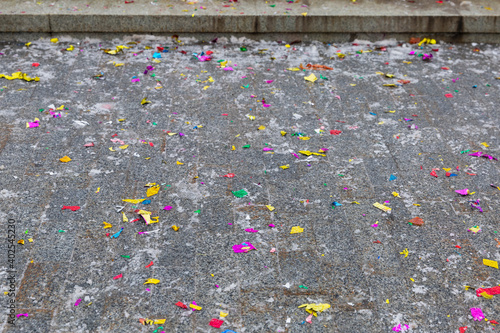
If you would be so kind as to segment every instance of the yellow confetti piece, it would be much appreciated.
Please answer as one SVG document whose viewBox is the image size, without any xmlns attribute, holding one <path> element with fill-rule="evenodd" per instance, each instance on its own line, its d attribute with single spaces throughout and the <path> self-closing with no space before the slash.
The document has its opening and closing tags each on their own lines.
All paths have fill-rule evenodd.
<svg viewBox="0 0 500 333">
<path fill-rule="evenodd" d="M 387 299 L 386 302 L 388 305 L 390 303 L 389 299 Z"/>
<path fill-rule="evenodd" d="M 383 84 L 383 86 L 388 87 L 397 87 L 396 84 Z"/>
<path fill-rule="evenodd" d="M 147 279 L 145 283 L 142 285 L 151 284 L 157 284 L 161 281 L 160 280 L 152 278 L 148 278 L 150 279 Z"/>
<path fill-rule="evenodd" d="M 265 130 L 266 128 L 266 127 L 262 125 L 258 127 L 258 130 Z"/>
<path fill-rule="evenodd" d="M 226 318 L 225 317 L 230 313 L 225 313 L 221 311 L 220 312 L 220 317 Z"/>
<path fill-rule="evenodd" d="M 56 110 L 60 111 L 64 109 L 64 105 L 59 106 L 61 107 L 56 108 Z"/>
<path fill-rule="evenodd" d="M 122 214 L 122 221 L 125 222 L 129 222 L 128 218 L 127 217 L 123 211 Z"/>
<path fill-rule="evenodd" d="M 392 195 L 395 197 L 400 197 L 399 193 L 395 192 L 392 192 Z"/>
<path fill-rule="evenodd" d="M 331 305 L 326 303 L 322 304 L 316 304 L 313 303 L 309 304 L 303 304 L 298 307 L 298 308 L 302 308 L 305 307 L 305 309 L 308 313 L 313 314 L 316 318 L 318 312 L 320 313 L 327 309 L 331 307 Z"/>
<path fill-rule="evenodd" d="M 174 231 L 178 231 L 179 229 L 179 227 L 175 225 L 172 225 L 171 227 Z"/>
<path fill-rule="evenodd" d="M 391 208 L 381 204 L 377 202 L 373 204 L 374 207 L 375 205 L 375 207 L 380 209 L 386 212 L 392 211 L 391 210 Z"/>
<path fill-rule="evenodd" d="M 72 45 L 71 45 L 67 48 L 65 49 L 68 51 L 73 51 L 74 50 L 74 46 Z"/>
<path fill-rule="evenodd" d="M 150 217 L 149 221 L 145 224 L 149 224 L 158 223 L 159 221 L 159 217 Z"/>
<path fill-rule="evenodd" d="M 53 38 L 49 40 L 53 43 L 57 43 L 59 41 L 58 38 Z"/>
<path fill-rule="evenodd" d="M 324 154 L 317 153 L 309 151 L 299 151 L 299 153 L 300 153 L 307 156 L 314 155 L 326 157 L 326 155 Z"/>
<path fill-rule="evenodd" d="M 28 47 L 33 43 L 29 42 L 24 45 L 27 47 Z"/>
<path fill-rule="evenodd" d="M 300 68 L 296 67 L 294 68 L 287 68 L 288 71 L 300 71 Z"/>
<path fill-rule="evenodd" d="M 285 45 L 286 48 L 290 48 L 291 46 L 288 44 Z"/>
<path fill-rule="evenodd" d="M 299 226 L 295 226 L 294 228 L 293 226 L 290 232 L 290 234 L 301 233 L 305 230 Z"/>
<path fill-rule="evenodd" d="M 419 207 L 422 205 L 414 203 L 413 205 Z"/>
<path fill-rule="evenodd" d="M 470 288 L 470 286 L 466 286 L 468 285 L 464 286 L 466 291 Z"/>
<path fill-rule="evenodd" d="M 355 86 L 358 84 L 352 84 L 351 82 L 350 86 L 354 87 Z"/>
<path fill-rule="evenodd" d="M 270 211 L 274 211 L 275 209 L 276 208 L 270 205 L 266 205 L 266 206 Z"/>
<path fill-rule="evenodd" d="M 166 134 L 170 135 L 168 136 L 173 136 L 179 134 L 177 133 L 170 132 Z"/>
<path fill-rule="evenodd" d="M 159 192 L 160 188 L 160 185 L 158 185 L 148 188 L 147 193 L 146 191 L 147 197 L 149 197 L 155 195 Z"/>
<path fill-rule="evenodd" d="M 164 324 L 166 321 L 166 319 L 155 319 L 153 323 L 153 324 L 157 325 L 160 324 Z"/>
<path fill-rule="evenodd" d="M 105 222 L 103 222 L 104 226 L 103 228 L 105 229 L 112 228 L 112 224 Z"/>
<path fill-rule="evenodd" d="M 353 204 L 358 204 L 359 206 L 360 203 L 356 201 L 350 202 Z"/>
<path fill-rule="evenodd" d="M 307 81 L 312 82 L 314 82 L 319 79 L 312 73 L 308 76 L 306 76 L 303 78 Z"/>
<path fill-rule="evenodd" d="M 23 245 L 24 245 L 24 240 L 22 239 L 20 240 L 16 243 Z"/>
<path fill-rule="evenodd" d="M 183 165 L 185 164 L 179 161 L 175 162 L 178 164 L 176 165 Z"/>
<path fill-rule="evenodd" d="M 122 199 L 122 201 L 131 203 L 136 204 L 141 203 L 143 201 L 147 199 Z"/>
<path fill-rule="evenodd" d="M 95 192 L 95 193 L 99 193 L 100 191 L 100 187 L 98 187 L 98 188 Z"/>
<path fill-rule="evenodd" d="M 310 140 L 310 137 L 298 137 L 298 139 L 303 140 Z"/>
<path fill-rule="evenodd" d="M 489 147 L 490 145 L 485 142 L 481 142 L 483 143 L 479 143 L 485 147 Z"/>
<path fill-rule="evenodd" d="M 125 149 L 130 145 L 123 145 L 121 146 L 118 147 L 123 150 Z"/>
<path fill-rule="evenodd" d="M 235 146 L 233 145 L 231 150 L 233 151 L 236 150 Z"/>
<path fill-rule="evenodd" d="M 114 67 L 119 67 L 124 66 L 124 63 L 114 63 L 114 62 L 112 63 L 116 66 Z"/>
<path fill-rule="evenodd" d="M 394 76 L 394 74 L 385 74 L 385 76 L 389 78 L 393 78 Z"/>
<path fill-rule="evenodd" d="M 141 105 L 150 104 L 151 102 L 152 101 L 148 101 L 147 98 L 148 97 L 144 98 L 143 98 L 141 102 Z"/>
<path fill-rule="evenodd" d="M 286 165 L 280 166 L 280 168 L 282 168 L 284 170 L 289 168 L 291 166 L 288 164 Z"/>
<path fill-rule="evenodd" d="M 484 265 L 498 269 L 499 268 L 498 266 L 498 262 L 496 261 L 485 259 L 483 259 L 483 263 Z"/>
<path fill-rule="evenodd" d="M 452 168 L 442 168 L 444 171 L 449 172 L 451 169 Z"/>
<path fill-rule="evenodd" d="M 109 150 L 115 152 L 113 151 L 117 151 L 115 150 L 111 147 L 109 147 Z"/>
<path fill-rule="evenodd" d="M 413 282 L 414 282 L 416 281 L 412 278 L 409 279 Z"/>
<path fill-rule="evenodd" d="M 32 240 L 34 239 L 30 238 L 27 240 L 31 243 L 34 241 Z"/>
<path fill-rule="evenodd" d="M 204 85 L 203 90 L 207 90 L 210 86 L 205 86 Z"/>
<path fill-rule="evenodd" d="M 19 72 L 15 72 L 10 76 L 6 74 L 0 74 L 0 78 L 4 78 L 8 80 L 12 80 L 19 79 L 27 81 L 33 81 L 33 80 L 37 82 L 40 80 L 39 77 L 32 78 L 30 77 L 25 73 Z"/>
<path fill-rule="evenodd" d="M 202 310 L 202 307 L 201 307 L 197 305 L 191 304 L 188 306 L 194 309 L 199 311 Z"/>
<path fill-rule="evenodd" d="M 405 258 L 408 256 L 409 252 L 407 248 L 405 248 L 402 252 L 398 252 L 403 255 L 404 255 Z"/>
<path fill-rule="evenodd" d="M 407 64 L 411 64 L 413 62 L 409 61 L 403 61 L 403 63 Z"/>
<path fill-rule="evenodd" d="M 60 161 L 64 163 L 66 163 L 72 160 L 71 159 L 71 158 L 67 156 L 65 156 L 61 158 L 60 157 Z"/>
<path fill-rule="evenodd" d="M 305 13 L 301 13 L 301 15 L 306 16 L 307 16 L 307 12 L 303 12 Z"/>
<path fill-rule="evenodd" d="M 288 132 L 282 131 L 279 133 L 283 136 L 285 136 L 287 133 Z"/>
</svg>

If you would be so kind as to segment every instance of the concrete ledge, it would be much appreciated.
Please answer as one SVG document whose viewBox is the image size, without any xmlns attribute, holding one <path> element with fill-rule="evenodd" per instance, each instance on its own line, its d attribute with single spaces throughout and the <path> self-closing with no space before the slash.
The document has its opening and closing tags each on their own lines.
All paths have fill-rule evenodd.
<svg viewBox="0 0 500 333">
<path fill-rule="evenodd" d="M 500 3 L 486 0 L 476 0 L 468 4 L 461 0 L 449 0 L 439 4 L 434 0 L 420 0 L 413 2 L 398 0 L 358 0 L 354 3 L 349 0 L 303 0 L 290 3 L 284 0 L 267 1 L 261 0 L 240 0 L 235 3 L 218 0 L 181 1 L 177 0 L 134 0 L 134 3 L 126 4 L 124 0 L 55 0 L 38 2 L 11 0 L 1 0 L 0 5 L 0 32 L 75 33 L 241 33 L 248 34 L 271 33 L 370 33 L 399 34 L 403 33 L 480 34 L 500 34 Z"/>
</svg>

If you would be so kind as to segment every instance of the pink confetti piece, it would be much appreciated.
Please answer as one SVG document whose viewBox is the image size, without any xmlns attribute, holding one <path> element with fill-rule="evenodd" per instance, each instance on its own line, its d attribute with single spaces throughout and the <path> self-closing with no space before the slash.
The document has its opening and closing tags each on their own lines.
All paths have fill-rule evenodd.
<svg viewBox="0 0 500 333">
<path fill-rule="evenodd" d="M 270 84 L 271 83 L 275 81 L 273 80 L 267 80 L 266 83 Z"/>
<path fill-rule="evenodd" d="M 246 232 L 255 233 L 259 231 L 252 228 L 245 229 Z"/>
<path fill-rule="evenodd" d="M 470 308 L 471 314 L 472 315 L 474 320 L 477 321 L 481 321 L 485 318 L 483 313 L 481 309 L 479 308 Z"/>
<path fill-rule="evenodd" d="M 74 305 L 75 307 L 79 305 L 81 301 L 81 299 L 78 299 L 75 303 Z"/>
<path fill-rule="evenodd" d="M 122 278 L 123 276 L 124 275 L 120 274 L 118 275 L 114 277 L 113 276 L 113 280 L 116 280 Z"/>
<path fill-rule="evenodd" d="M 168 205 L 163 208 L 163 209 L 167 211 L 171 210 L 172 208 L 173 207 Z"/>
</svg>

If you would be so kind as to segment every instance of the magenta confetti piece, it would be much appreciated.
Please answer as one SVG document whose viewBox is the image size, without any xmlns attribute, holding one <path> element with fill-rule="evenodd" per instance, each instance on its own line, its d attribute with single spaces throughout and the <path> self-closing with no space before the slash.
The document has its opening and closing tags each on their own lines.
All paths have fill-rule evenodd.
<svg viewBox="0 0 500 333">
<path fill-rule="evenodd" d="M 271 227 L 275 227 L 275 225 L 274 224 L 270 224 L 267 226 Z"/>
<path fill-rule="evenodd" d="M 140 82 L 140 78 L 134 78 L 130 80 L 132 81 L 130 82 Z"/>
<path fill-rule="evenodd" d="M 235 253 L 244 253 L 257 249 L 250 243 L 241 243 L 243 244 L 239 244 L 233 245 L 233 247 L 232 248 Z"/>
<path fill-rule="evenodd" d="M 247 232 L 255 233 L 259 231 L 252 228 L 249 228 L 244 230 Z"/>
<path fill-rule="evenodd" d="M 32 128 L 39 127 L 39 123 L 37 122 L 29 122 L 27 123 L 29 128 Z"/>
<path fill-rule="evenodd" d="M 81 301 L 81 299 L 78 299 L 75 303 L 74 305 L 75 307 L 79 305 Z"/>
<path fill-rule="evenodd" d="M 291 153 L 292 155 L 298 159 L 300 159 L 300 157 L 295 153 Z"/>
<path fill-rule="evenodd" d="M 22 316 L 28 317 L 30 315 L 27 313 L 23 314 L 18 314 L 16 315 L 17 317 L 18 318 Z"/>
<path fill-rule="evenodd" d="M 468 195 L 469 194 L 469 190 L 467 188 L 465 189 L 459 190 L 455 190 L 455 192 L 464 196 Z"/>
<path fill-rule="evenodd" d="M 485 317 L 481 309 L 479 308 L 470 308 L 471 314 L 472 315 L 474 320 L 477 321 L 482 321 Z"/>
<path fill-rule="evenodd" d="M 266 83 L 270 84 L 271 83 L 275 80 L 267 80 Z"/>
<path fill-rule="evenodd" d="M 263 148 L 263 151 L 271 151 L 274 149 L 272 148 L 267 147 Z"/>
<path fill-rule="evenodd" d="M 224 70 L 227 71 L 232 71 L 235 70 L 231 67 L 225 67 Z"/>
</svg>

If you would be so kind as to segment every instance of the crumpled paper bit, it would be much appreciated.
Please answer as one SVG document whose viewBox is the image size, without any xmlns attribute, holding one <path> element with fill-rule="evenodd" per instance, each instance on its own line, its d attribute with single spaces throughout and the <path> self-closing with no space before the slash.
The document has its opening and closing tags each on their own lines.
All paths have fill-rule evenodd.
<svg viewBox="0 0 500 333">
<path fill-rule="evenodd" d="M 467 154 L 470 156 L 481 157 L 486 158 L 497 161 L 498 159 L 493 157 L 493 156 L 487 154 L 482 152 L 474 152 L 476 153 Z"/>
<path fill-rule="evenodd" d="M 308 76 L 306 76 L 303 78 L 307 81 L 312 82 L 314 82 L 319 79 L 312 73 Z"/>
<path fill-rule="evenodd" d="M 146 223 L 147 224 L 148 224 L 152 223 L 151 218 L 151 212 L 143 210 L 135 210 L 135 212 L 142 216 Z M 156 222 L 158 222 L 157 220 Z"/>
<path fill-rule="evenodd" d="M 247 196 L 248 194 L 248 192 L 246 190 L 242 189 L 238 191 L 232 191 L 233 195 L 237 197 L 237 198 L 241 198 Z"/>
<path fill-rule="evenodd" d="M 155 185 L 157 186 L 153 186 L 149 188 L 148 189 L 146 193 L 147 197 L 149 197 L 155 195 L 159 192 L 160 188 L 160 185 Z"/>
<path fill-rule="evenodd" d="M 469 233 L 470 232 L 477 233 L 482 231 L 480 227 L 476 225 L 470 228 L 468 228 Z"/>
<path fill-rule="evenodd" d="M 40 123 L 39 125 L 40 120 L 37 118 L 35 118 L 33 122 L 27 122 L 26 124 L 26 128 L 32 128 L 39 127 Z"/>
<path fill-rule="evenodd" d="M 131 48 L 123 45 L 118 45 L 115 50 L 107 49 L 102 49 L 105 53 L 113 55 L 115 55 L 119 52 L 123 52 L 123 49 L 127 49 Z"/>
<path fill-rule="evenodd" d="M 19 72 L 15 72 L 10 76 L 6 74 L 0 74 L 0 78 L 4 78 L 8 80 L 21 79 L 29 82 L 30 81 L 34 81 L 38 82 L 40 80 L 39 77 L 32 78 L 30 77 L 25 73 Z"/>
<path fill-rule="evenodd" d="M 314 155 L 326 157 L 326 155 L 324 154 L 317 153 L 309 151 L 299 151 L 299 153 L 300 153 L 307 156 Z"/>
<path fill-rule="evenodd" d="M 305 307 L 305 309 L 308 313 L 312 314 L 316 317 L 317 317 L 317 313 L 320 313 L 327 309 L 331 307 L 331 305 L 329 304 L 316 304 L 313 303 L 309 304 L 303 304 L 298 307 L 298 308 L 302 308 Z"/>
<path fill-rule="evenodd" d="M 153 325 L 165 324 L 166 320 L 167 319 L 155 319 L 139 318 L 139 322 L 144 325 Z"/>
<path fill-rule="evenodd" d="M 476 296 L 479 297 L 484 297 L 489 299 L 493 298 L 493 295 L 497 295 L 500 294 L 500 286 L 495 286 L 497 287 L 487 288 L 480 288 L 476 289 Z"/>
<path fill-rule="evenodd" d="M 485 318 L 483 313 L 481 309 L 479 308 L 470 308 L 471 314 L 474 320 L 477 321 L 481 321 Z"/>
<path fill-rule="evenodd" d="M 245 242 L 241 244 L 232 245 L 234 246 L 232 248 L 235 253 L 246 253 L 252 250 L 256 250 L 256 248 L 250 243 Z"/>
<path fill-rule="evenodd" d="M 293 226 L 290 232 L 290 234 L 301 233 L 305 230 L 299 226 L 295 226 L 294 228 Z"/>
<path fill-rule="evenodd" d="M 470 193 L 468 189 L 468 188 L 460 190 L 455 190 L 455 192 L 463 196 L 465 196 L 470 195 L 476 193 L 474 192 Z"/>
</svg>

